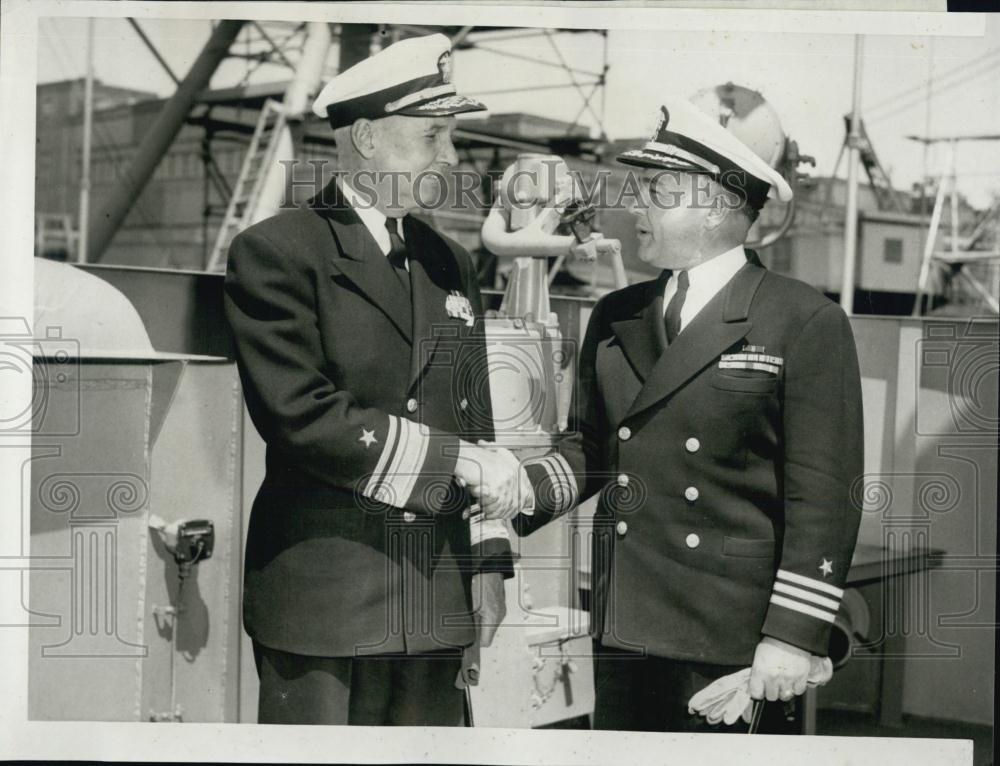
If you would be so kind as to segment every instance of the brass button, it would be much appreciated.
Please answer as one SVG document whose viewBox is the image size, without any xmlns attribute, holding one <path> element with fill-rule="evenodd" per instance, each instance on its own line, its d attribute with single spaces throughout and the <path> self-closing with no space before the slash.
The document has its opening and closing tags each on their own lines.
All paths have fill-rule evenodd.
<svg viewBox="0 0 1000 766">
<path fill-rule="evenodd" d="M 691 502 L 695 502 L 699 496 L 699 492 L 696 487 L 690 486 L 685 490 L 684 494 L 686 499 Z"/>
<path fill-rule="evenodd" d="M 416 517 L 415 513 L 411 511 L 404 511 L 403 518 L 405 522 L 409 523 L 414 521 Z"/>
<path fill-rule="evenodd" d="M 461 410 L 466 410 L 468 406 L 468 401 L 466 398 L 462 398 L 459 404 Z"/>
<path fill-rule="evenodd" d="M 686 450 L 690 453 L 696 453 L 700 448 L 700 442 L 696 437 L 691 437 L 686 440 L 685 445 Z"/>
<path fill-rule="evenodd" d="M 618 475 L 617 480 L 617 484 L 621 487 L 627 487 L 629 483 L 629 477 L 623 473 Z"/>
<path fill-rule="evenodd" d="M 697 548 L 700 544 L 700 539 L 698 535 L 693 533 L 687 535 L 685 542 L 687 546 L 692 549 Z"/>
<path fill-rule="evenodd" d="M 407 411 L 411 413 L 415 412 L 418 406 L 417 402 L 413 397 L 407 401 L 406 406 Z"/>
<path fill-rule="evenodd" d="M 616 526 L 616 530 L 619 536 L 623 536 L 627 533 L 628 527 L 627 523 L 624 521 L 619 521 Z"/>
<path fill-rule="evenodd" d="M 624 426 L 618 429 L 618 437 L 623 441 L 628 440 L 631 436 L 631 431 L 628 427 Z"/>
</svg>

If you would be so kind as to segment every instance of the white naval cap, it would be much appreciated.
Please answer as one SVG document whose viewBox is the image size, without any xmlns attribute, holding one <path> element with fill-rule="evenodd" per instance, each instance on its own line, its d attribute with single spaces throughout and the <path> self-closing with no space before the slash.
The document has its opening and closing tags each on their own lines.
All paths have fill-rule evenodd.
<svg viewBox="0 0 1000 766">
<path fill-rule="evenodd" d="M 661 168 L 708 175 L 726 188 L 742 196 L 755 209 L 761 208 L 770 196 L 784 202 L 792 200 L 792 190 L 785 178 L 717 121 L 686 99 L 673 97 L 660 106 L 660 115 L 652 138 L 641 148 L 627 151 L 617 157 L 618 162 L 635 166 Z"/>
<path fill-rule="evenodd" d="M 487 109 L 485 105 L 474 99 L 459 95 L 451 81 L 453 68 L 450 40 L 442 33 L 400 40 L 338 74 L 321 90 L 313 104 L 313 112 L 318 116 L 328 118 L 333 128 L 349 125 L 360 118 L 375 119 L 392 115 L 421 116 L 441 116 Z"/>
</svg>

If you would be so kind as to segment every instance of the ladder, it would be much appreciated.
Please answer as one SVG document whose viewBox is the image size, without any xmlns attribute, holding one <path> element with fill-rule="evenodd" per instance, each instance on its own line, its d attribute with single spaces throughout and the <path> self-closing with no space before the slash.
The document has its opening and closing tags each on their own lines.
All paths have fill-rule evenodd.
<svg viewBox="0 0 1000 766">
<path fill-rule="evenodd" d="M 956 254 L 946 251 L 935 252 L 931 260 L 944 274 L 949 290 L 947 296 L 950 303 L 962 303 L 976 308 L 977 312 L 989 313 L 993 315 L 1000 315 L 1000 297 L 997 292 L 1000 287 L 1000 251 L 959 250 Z"/>
<path fill-rule="evenodd" d="M 977 223 L 971 236 L 963 242 L 958 235 L 958 204 L 954 166 L 950 175 L 942 175 L 939 182 L 919 275 L 913 317 L 924 314 L 924 297 L 929 292 L 932 269 L 940 271 L 952 293 L 952 301 L 957 303 L 958 291 L 964 285 L 967 294 L 973 298 L 972 305 L 993 314 L 1000 314 L 1000 243 L 996 243 L 991 250 L 972 249 L 982 241 L 990 221 L 998 209 L 997 204 L 984 214 Z M 935 250 L 945 198 L 950 192 L 951 198 L 952 231 L 950 250 Z"/>
<path fill-rule="evenodd" d="M 272 169 L 280 135 L 286 124 L 286 116 L 281 102 L 268 98 L 264 104 L 246 154 L 208 261 L 207 271 L 224 271 L 228 248 L 233 238 L 237 233 L 251 224 L 268 171 Z"/>
<path fill-rule="evenodd" d="M 868 135 L 863 120 L 859 120 L 859 135 L 858 148 L 861 162 L 869 179 L 880 210 L 894 210 L 898 212 L 908 212 L 906 203 L 902 195 L 893 187 L 888 174 L 881 164 Z M 845 117 L 848 136 L 850 135 L 850 115 Z"/>
<path fill-rule="evenodd" d="M 879 210 L 894 210 L 898 212 L 909 212 L 906 195 L 893 188 L 890 177 L 881 164 L 866 130 L 863 120 L 859 120 L 859 135 L 857 146 L 861 163 L 869 179 Z M 826 214 L 826 210 L 830 209 L 833 197 L 832 189 L 843 158 L 851 142 L 850 129 L 851 115 L 844 116 L 847 131 L 830 177 L 826 184 L 824 204 L 824 211 L 819 214 L 822 221 Z"/>
<path fill-rule="evenodd" d="M 992 224 L 997 227 L 997 239 L 1000 240 L 1000 198 L 997 198 L 989 209 L 983 212 L 974 226 L 972 233 L 966 239 L 960 239 L 960 248 L 964 250 L 972 250 L 977 247 L 987 232 L 990 225 Z"/>
</svg>

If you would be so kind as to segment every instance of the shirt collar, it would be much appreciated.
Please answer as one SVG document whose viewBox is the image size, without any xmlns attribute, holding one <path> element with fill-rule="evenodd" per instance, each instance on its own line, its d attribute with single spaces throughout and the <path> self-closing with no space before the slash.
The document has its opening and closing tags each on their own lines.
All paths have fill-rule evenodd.
<svg viewBox="0 0 1000 766">
<path fill-rule="evenodd" d="M 369 231 L 384 254 L 388 254 L 391 249 L 391 245 L 386 227 L 387 216 L 372 205 L 362 196 L 344 179 L 338 177 L 337 182 L 344 197 Z M 397 218 L 397 231 L 402 238 L 402 227 L 400 227 Z"/>
<path fill-rule="evenodd" d="M 688 269 L 689 289 L 710 291 L 714 293 L 720 289 L 740 270 L 747 260 L 745 250 L 741 244 L 692 268 Z"/>
</svg>

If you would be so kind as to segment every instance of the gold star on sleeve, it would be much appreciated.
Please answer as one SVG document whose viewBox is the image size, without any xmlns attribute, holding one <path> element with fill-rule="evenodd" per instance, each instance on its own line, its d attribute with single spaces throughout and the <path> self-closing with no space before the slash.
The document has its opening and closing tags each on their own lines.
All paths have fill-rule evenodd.
<svg viewBox="0 0 1000 766">
<path fill-rule="evenodd" d="M 366 450 L 374 443 L 378 443 L 378 439 L 376 438 L 374 430 L 362 429 L 362 434 L 358 441 L 364 443 Z"/>
</svg>

